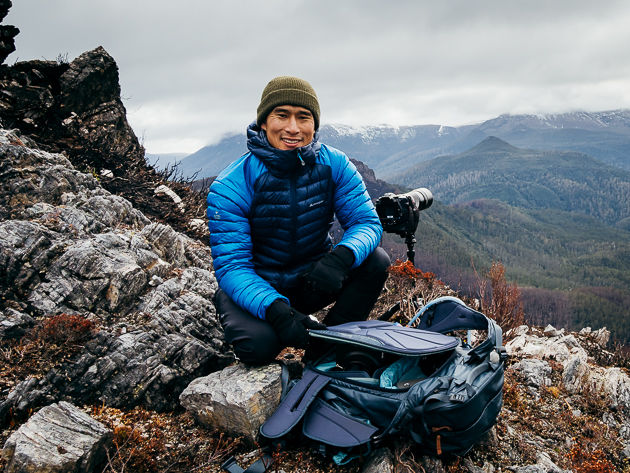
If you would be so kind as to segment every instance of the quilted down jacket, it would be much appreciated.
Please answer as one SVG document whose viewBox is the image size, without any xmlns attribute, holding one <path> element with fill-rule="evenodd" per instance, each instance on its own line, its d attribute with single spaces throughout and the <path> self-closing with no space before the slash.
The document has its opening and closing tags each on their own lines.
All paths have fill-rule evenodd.
<svg viewBox="0 0 630 473">
<path fill-rule="evenodd" d="M 210 239 L 216 277 L 222 290 L 241 307 L 259 318 L 264 319 L 267 307 L 277 299 L 289 300 L 280 293 L 296 285 L 300 275 L 332 247 L 329 232 L 335 214 L 344 230 L 343 239 L 338 243 L 350 249 L 355 257 L 355 267 L 361 264 L 379 243 L 382 233 L 382 226 L 360 175 L 343 152 L 319 143 L 316 136 L 311 144 L 296 151 L 277 150 L 269 145 L 263 132 L 251 125 L 248 131 L 248 146 L 250 151 L 226 168 L 211 185 L 207 199 Z"/>
</svg>

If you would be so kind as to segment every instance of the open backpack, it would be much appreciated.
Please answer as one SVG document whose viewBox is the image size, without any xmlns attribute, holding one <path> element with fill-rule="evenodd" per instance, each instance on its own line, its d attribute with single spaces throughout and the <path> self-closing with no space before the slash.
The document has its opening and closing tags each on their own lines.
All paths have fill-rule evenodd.
<svg viewBox="0 0 630 473">
<path fill-rule="evenodd" d="M 502 330 L 494 321 L 454 297 L 441 297 L 423 306 L 407 326 L 375 320 L 348 323 L 309 333 L 324 354 L 306 365 L 301 379 L 294 381 L 275 412 L 259 429 L 262 437 L 276 441 L 294 434 L 299 424 L 304 436 L 316 441 L 340 465 L 367 453 L 388 438 L 398 435 L 413 439 L 424 453 L 436 455 L 452 454 L 463 455 L 494 425 L 502 405 L 505 351 L 502 345 Z M 469 340 L 473 330 L 486 331 L 487 337 L 475 346 Z M 458 330 L 469 330 L 466 339 L 446 334 Z"/>
</svg>

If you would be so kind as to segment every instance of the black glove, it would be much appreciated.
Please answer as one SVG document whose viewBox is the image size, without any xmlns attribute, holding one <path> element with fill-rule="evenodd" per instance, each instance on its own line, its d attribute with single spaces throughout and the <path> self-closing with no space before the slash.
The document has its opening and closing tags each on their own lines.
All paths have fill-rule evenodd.
<svg viewBox="0 0 630 473">
<path fill-rule="evenodd" d="M 314 264 L 314 266 L 303 276 L 306 284 L 311 286 L 314 290 L 335 295 L 340 292 L 355 260 L 353 252 L 349 248 L 339 245 L 331 252 L 327 254 Z"/>
<path fill-rule="evenodd" d="M 308 334 L 307 329 L 320 330 L 326 329 L 326 326 L 313 320 L 307 315 L 301 313 L 290 307 L 287 303 L 280 299 L 278 299 L 269 306 L 266 311 L 266 320 L 270 323 L 281 342 L 285 345 L 300 348 L 306 347 L 308 340 Z"/>
</svg>

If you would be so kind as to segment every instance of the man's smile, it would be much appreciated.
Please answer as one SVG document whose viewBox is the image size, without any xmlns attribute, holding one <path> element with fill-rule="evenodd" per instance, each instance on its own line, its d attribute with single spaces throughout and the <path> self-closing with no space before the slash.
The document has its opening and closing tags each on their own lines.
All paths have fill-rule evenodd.
<svg viewBox="0 0 630 473">
<path fill-rule="evenodd" d="M 291 138 L 284 137 L 280 139 L 285 143 L 290 146 L 294 146 L 301 143 L 303 139 Z"/>
</svg>

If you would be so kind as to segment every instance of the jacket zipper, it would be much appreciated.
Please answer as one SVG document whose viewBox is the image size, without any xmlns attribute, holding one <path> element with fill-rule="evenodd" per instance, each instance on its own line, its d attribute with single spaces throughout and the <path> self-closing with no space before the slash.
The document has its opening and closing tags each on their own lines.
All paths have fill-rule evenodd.
<svg viewBox="0 0 630 473">
<path fill-rule="evenodd" d="M 290 180 L 290 197 L 291 219 L 291 247 L 290 251 L 291 257 L 292 262 L 295 258 L 297 242 L 297 203 L 296 186 L 297 174 L 292 172 Z"/>
</svg>

